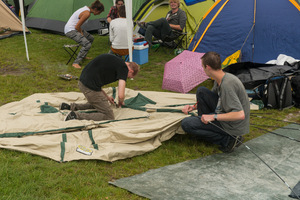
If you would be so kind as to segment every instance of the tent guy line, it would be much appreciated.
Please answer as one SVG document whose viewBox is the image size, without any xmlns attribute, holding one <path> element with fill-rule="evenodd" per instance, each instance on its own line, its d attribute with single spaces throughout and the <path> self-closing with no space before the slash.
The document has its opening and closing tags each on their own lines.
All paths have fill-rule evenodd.
<svg viewBox="0 0 300 200">
<path fill-rule="evenodd" d="M 273 168 L 269 165 L 259 156 L 247 145 L 242 142 L 243 141 L 238 140 L 238 142 L 239 142 L 243 145 L 253 154 L 261 161 L 276 175 L 290 190 L 297 198 L 298 199 L 300 199 L 300 198 L 297 194 L 289 185 Z M 235 138 L 234 136 L 224 130 L 224 129 L 217 125 L 209 121 L 209 123 L 223 131 L 232 137 Z"/>
<path fill-rule="evenodd" d="M 251 127 L 253 127 L 260 130 L 266 131 L 275 135 L 290 139 L 291 140 L 293 140 L 297 142 L 300 142 L 300 140 L 294 138 L 284 135 L 276 133 L 272 131 L 270 131 L 266 129 L 261 128 L 252 124 L 249 124 L 253 126 Z M 300 130 L 298 129 L 292 129 L 295 130 Z"/>
</svg>

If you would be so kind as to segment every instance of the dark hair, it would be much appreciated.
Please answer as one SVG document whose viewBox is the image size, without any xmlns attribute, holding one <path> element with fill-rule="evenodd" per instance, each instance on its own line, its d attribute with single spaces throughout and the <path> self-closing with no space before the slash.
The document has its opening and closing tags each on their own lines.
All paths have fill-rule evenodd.
<svg viewBox="0 0 300 200">
<path fill-rule="evenodd" d="M 125 5 L 123 5 L 119 7 L 118 11 L 119 17 L 126 18 L 126 14 Z"/>
<path fill-rule="evenodd" d="M 91 9 L 100 11 L 101 12 L 105 11 L 104 10 L 104 5 L 98 0 L 96 0 L 96 1 L 92 3 L 91 8 Z"/>
<path fill-rule="evenodd" d="M 124 5 L 124 0 L 116 0 L 115 3 L 116 4 L 120 1 L 122 1 Z"/>
<path fill-rule="evenodd" d="M 221 68 L 221 62 L 220 55 L 218 53 L 214 52 L 208 52 L 204 54 L 201 59 L 202 60 L 202 64 L 205 69 L 207 64 L 209 66 L 214 70 L 220 70 Z"/>
</svg>

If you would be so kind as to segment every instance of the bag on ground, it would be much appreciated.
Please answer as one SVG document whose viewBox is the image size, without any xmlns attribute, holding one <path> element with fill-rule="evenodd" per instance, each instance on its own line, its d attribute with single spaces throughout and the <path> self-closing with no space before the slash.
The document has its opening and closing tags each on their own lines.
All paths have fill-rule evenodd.
<svg viewBox="0 0 300 200">
<path fill-rule="evenodd" d="M 300 108 L 300 74 L 298 75 L 297 75 L 291 78 L 291 80 L 292 94 L 293 100 L 295 107 Z"/>
<path fill-rule="evenodd" d="M 290 78 L 284 75 L 280 75 L 282 76 L 274 76 L 267 79 L 264 90 L 263 97 L 262 99 L 266 108 L 283 110 L 281 109 L 292 107 L 293 105 L 292 93 L 291 84 Z"/>
</svg>

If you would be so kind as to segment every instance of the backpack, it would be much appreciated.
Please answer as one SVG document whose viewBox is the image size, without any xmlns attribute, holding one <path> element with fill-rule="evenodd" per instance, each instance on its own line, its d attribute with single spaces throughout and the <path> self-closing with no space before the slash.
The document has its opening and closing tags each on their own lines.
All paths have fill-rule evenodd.
<svg viewBox="0 0 300 200">
<path fill-rule="evenodd" d="M 266 108 L 277 109 L 281 110 L 284 108 L 289 108 L 293 106 L 292 91 L 291 87 L 291 83 L 290 78 L 284 75 L 280 75 L 282 76 L 274 76 L 267 79 L 264 89 L 262 99 Z"/>
<path fill-rule="evenodd" d="M 291 78 L 291 79 L 292 95 L 295 107 L 300 108 L 300 74 L 298 75 Z"/>
</svg>

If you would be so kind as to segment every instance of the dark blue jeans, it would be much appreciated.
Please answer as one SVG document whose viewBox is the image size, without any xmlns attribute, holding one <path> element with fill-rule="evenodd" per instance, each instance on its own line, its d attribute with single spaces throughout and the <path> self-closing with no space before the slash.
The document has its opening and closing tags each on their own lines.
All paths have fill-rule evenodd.
<svg viewBox="0 0 300 200">
<path fill-rule="evenodd" d="M 198 116 L 194 116 L 188 117 L 182 120 L 181 125 L 184 131 L 193 136 L 195 136 L 196 139 L 203 140 L 219 145 L 223 147 L 226 147 L 231 139 L 231 136 L 219 128 L 211 124 L 204 124 L 201 120 L 202 114 L 211 114 L 215 113 L 215 109 L 217 105 L 218 101 L 218 95 L 205 87 L 199 87 L 196 94 L 197 102 Z M 217 120 L 211 123 L 213 123 L 218 126 L 222 128 L 221 124 Z"/>
</svg>

